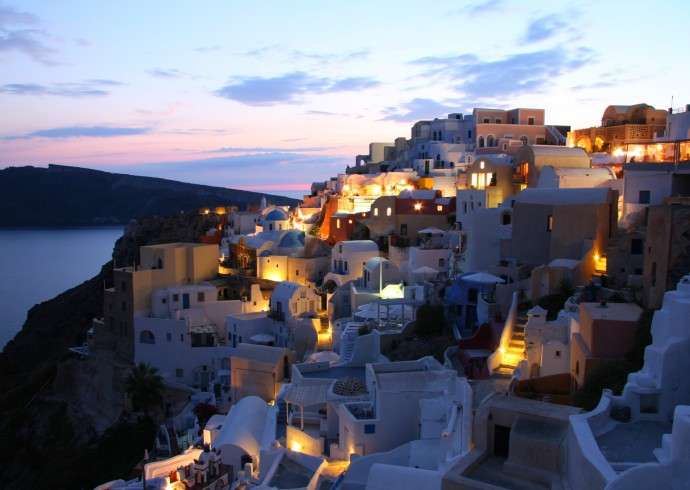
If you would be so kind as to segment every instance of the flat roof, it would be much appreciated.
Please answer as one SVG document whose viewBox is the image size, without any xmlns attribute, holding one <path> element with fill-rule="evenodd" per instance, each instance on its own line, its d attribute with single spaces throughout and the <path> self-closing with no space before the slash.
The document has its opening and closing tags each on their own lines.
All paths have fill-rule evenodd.
<svg viewBox="0 0 690 490">
<path fill-rule="evenodd" d="M 643 310 L 637 304 L 631 303 L 607 303 L 604 308 L 600 303 L 592 302 L 584 302 L 579 305 L 586 310 L 592 319 L 601 320 L 609 320 L 633 322 L 637 322 Z"/>
<path fill-rule="evenodd" d="M 287 349 L 278 347 L 267 346 L 255 344 L 241 343 L 234 349 L 230 357 L 238 357 L 255 360 L 261 362 L 276 364 L 286 355 Z"/>
<path fill-rule="evenodd" d="M 314 371 L 302 372 L 300 369 L 300 372 L 304 378 L 311 378 L 332 379 L 353 378 L 358 379 L 363 381 L 365 378 L 365 367 L 353 367 L 337 366 L 335 367 L 330 367 L 327 369 Z M 298 369 L 299 369 L 299 365 L 295 365 Z"/>
<path fill-rule="evenodd" d="M 662 435 L 672 432 L 672 422 L 649 421 L 640 420 L 632 423 L 619 423 L 611 430 L 595 438 L 603 454 L 609 462 L 626 462 L 639 463 L 656 461 L 653 450 L 662 446 Z"/>
</svg>

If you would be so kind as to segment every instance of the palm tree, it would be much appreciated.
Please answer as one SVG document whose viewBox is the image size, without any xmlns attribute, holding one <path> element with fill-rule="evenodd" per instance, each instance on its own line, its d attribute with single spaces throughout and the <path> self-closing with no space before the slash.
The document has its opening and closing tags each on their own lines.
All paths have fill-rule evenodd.
<svg viewBox="0 0 690 490">
<path fill-rule="evenodd" d="M 152 367 L 147 364 L 141 363 L 133 367 L 126 381 L 126 390 L 132 401 L 133 406 L 135 410 L 142 410 L 146 415 L 149 409 L 161 405 L 163 398 L 163 381 L 156 368 Z"/>
</svg>

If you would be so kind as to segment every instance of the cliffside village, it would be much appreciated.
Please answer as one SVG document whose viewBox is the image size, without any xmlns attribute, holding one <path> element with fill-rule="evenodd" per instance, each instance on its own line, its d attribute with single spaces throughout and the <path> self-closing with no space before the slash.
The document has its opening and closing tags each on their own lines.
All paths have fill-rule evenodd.
<svg viewBox="0 0 690 490">
<path fill-rule="evenodd" d="M 80 356 L 113 356 L 126 366 L 145 364 L 156 369 L 172 398 L 164 399 L 166 418 L 142 464 L 142 477 L 105 482 L 98 490 L 191 489 L 551 489 L 594 490 L 690 488 L 690 242 L 690 107 L 664 110 L 641 104 L 606 107 L 599 127 L 580 129 L 547 124 L 544 109 L 481 109 L 415 122 L 408 137 L 373 144 L 338 176 L 312 185 L 310 193 L 294 209 L 261 202 L 251 209 L 209 208 L 199 212 L 218 215 L 219 223 L 196 242 L 141 246 L 139 263 L 115 269 L 105 292 L 103 317 L 95 319 L 88 343 L 72 350 Z M 607 375 L 623 370 L 621 387 L 602 390 Z M 214 414 L 199 424 L 199 406 L 212 407 Z M 640 334 L 651 321 L 650 337 Z"/>
</svg>

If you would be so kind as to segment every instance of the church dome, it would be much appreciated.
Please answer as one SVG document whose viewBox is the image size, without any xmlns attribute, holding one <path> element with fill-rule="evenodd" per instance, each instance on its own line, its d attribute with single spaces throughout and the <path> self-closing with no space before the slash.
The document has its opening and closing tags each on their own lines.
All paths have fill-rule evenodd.
<svg viewBox="0 0 690 490">
<path fill-rule="evenodd" d="M 266 221 L 286 221 L 289 219 L 287 214 L 284 210 L 279 208 L 275 208 L 268 213 L 267 214 L 264 219 Z"/>
</svg>

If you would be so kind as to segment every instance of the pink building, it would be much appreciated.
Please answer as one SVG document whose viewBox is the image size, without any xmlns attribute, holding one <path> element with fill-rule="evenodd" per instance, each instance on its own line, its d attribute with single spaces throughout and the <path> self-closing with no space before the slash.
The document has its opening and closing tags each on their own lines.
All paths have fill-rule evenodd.
<svg viewBox="0 0 690 490">
<path fill-rule="evenodd" d="M 510 110 L 476 108 L 473 112 L 476 129 L 476 153 L 492 153 L 508 151 L 510 146 L 526 144 L 560 144 L 558 135 L 551 133 L 555 132 L 545 125 L 545 113 L 543 109 L 536 109 L 518 108 Z"/>
</svg>

